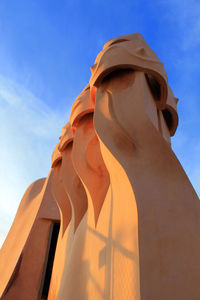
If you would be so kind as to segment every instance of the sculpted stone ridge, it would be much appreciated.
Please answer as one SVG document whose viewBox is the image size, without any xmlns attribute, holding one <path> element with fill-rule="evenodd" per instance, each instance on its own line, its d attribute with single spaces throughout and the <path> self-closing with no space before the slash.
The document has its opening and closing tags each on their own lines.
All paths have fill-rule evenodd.
<svg viewBox="0 0 200 300">
<path fill-rule="evenodd" d="M 58 144 L 57 144 L 52 155 L 52 159 L 51 166 L 53 168 L 62 160 L 62 156 L 60 151 L 59 150 L 58 146 L 60 145 Z"/>
<path fill-rule="evenodd" d="M 62 136 L 60 138 L 60 142 L 58 146 L 59 151 L 61 152 L 65 151 L 64 150 L 71 141 L 72 143 L 73 138 L 73 134 L 71 124 L 69 121 L 62 129 Z"/>
<path fill-rule="evenodd" d="M 89 83 L 79 95 L 75 101 L 72 107 L 72 111 L 70 117 L 70 122 L 72 126 L 72 127 L 76 126 L 79 120 L 82 116 L 86 114 L 94 111 L 90 99 L 90 88 Z"/>
</svg>

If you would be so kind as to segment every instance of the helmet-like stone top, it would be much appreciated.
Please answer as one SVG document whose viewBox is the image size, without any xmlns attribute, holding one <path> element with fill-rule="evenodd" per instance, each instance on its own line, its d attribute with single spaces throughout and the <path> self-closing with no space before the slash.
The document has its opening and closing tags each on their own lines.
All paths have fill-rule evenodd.
<svg viewBox="0 0 200 300">
<path fill-rule="evenodd" d="M 98 55 L 96 59 L 95 63 L 91 68 L 92 75 L 90 81 L 90 86 L 99 86 L 104 77 L 113 71 L 117 69 L 128 69 L 141 70 L 150 75 L 154 77 L 158 82 L 160 86 L 161 92 L 161 98 L 157 105 L 160 109 L 164 108 L 167 100 L 168 85 L 168 81 L 166 73 L 163 65 L 157 56 L 154 52 L 148 45 L 142 36 L 138 33 L 132 34 L 118 37 L 109 41 L 105 44 L 103 49 Z"/>
<path fill-rule="evenodd" d="M 170 132 L 170 135 L 173 136 L 176 130 L 178 123 L 177 105 L 178 99 L 175 98 L 171 89 L 168 85 L 168 79 L 163 65 L 155 53 L 148 45 L 142 36 L 138 33 L 134 33 L 129 35 L 120 36 L 116 38 L 112 39 L 105 43 L 103 49 L 97 56 L 94 64 L 91 68 L 92 75 L 90 81 L 90 86 L 94 86 L 98 87 L 106 76 L 117 69 L 124 69 L 143 70 L 147 75 L 147 79 L 150 85 L 151 78 L 158 83 L 160 87 L 160 99 L 156 99 L 156 104 L 158 109 L 162 110 Z"/>
<path fill-rule="evenodd" d="M 72 107 L 72 111 L 70 117 L 70 122 L 72 126 L 72 127 L 76 127 L 80 118 L 81 118 L 86 114 L 90 113 L 94 111 L 94 109 L 90 100 L 90 88 L 89 83 L 79 95 L 76 99 Z"/>
</svg>

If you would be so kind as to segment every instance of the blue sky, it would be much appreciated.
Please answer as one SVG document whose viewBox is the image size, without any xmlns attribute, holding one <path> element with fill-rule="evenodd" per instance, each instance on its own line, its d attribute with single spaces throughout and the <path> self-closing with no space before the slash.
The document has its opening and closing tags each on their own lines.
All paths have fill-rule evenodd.
<svg viewBox="0 0 200 300">
<path fill-rule="evenodd" d="M 172 139 L 172 147 L 181 162 L 197 192 L 200 196 L 200 118 L 200 104 L 199 100 L 200 92 L 200 0 L 170 0 L 122 0 L 108 1 L 54 0 L 0 0 L 0 136 L 1 140 L 0 155 L 0 246 L 2 243 L 11 225 L 21 198 L 29 184 L 39 178 L 47 176 L 50 166 L 51 154 L 61 132 L 62 127 L 68 119 L 73 101 L 90 79 L 90 67 L 93 63 L 97 54 L 107 40 L 120 35 L 140 32 L 164 64 L 168 75 L 169 83 L 178 99 L 179 125 L 176 135 Z"/>
</svg>

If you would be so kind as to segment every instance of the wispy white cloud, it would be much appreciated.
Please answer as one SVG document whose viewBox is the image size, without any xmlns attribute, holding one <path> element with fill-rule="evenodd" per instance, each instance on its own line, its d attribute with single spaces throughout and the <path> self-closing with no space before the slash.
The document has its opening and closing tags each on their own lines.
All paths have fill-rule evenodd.
<svg viewBox="0 0 200 300">
<path fill-rule="evenodd" d="M 0 118 L 1 122 L 0 131 L 1 142 L 0 153 L 0 180 L 1 184 L 0 195 L 0 244 L 4 239 L 8 231 L 22 197 L 28 186 L 34 181 L 39 178 L 47 176 L 50 168 L 51 154 L 58 140 L 62 127 L 68 119 L 69 113 L 62 109 L 56 111 L 52 108 L 45 104 L 42 100 L 35 97 L 32 93 L 13 81 L 0 75 Z"/>
</svg>

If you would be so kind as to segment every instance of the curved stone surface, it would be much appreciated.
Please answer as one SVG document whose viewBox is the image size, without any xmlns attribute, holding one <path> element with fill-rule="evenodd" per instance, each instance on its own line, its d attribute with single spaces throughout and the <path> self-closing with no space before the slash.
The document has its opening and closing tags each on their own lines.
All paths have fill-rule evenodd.
<svg viewBox="0 0 200 300">
<path fill-rule="evenodd" d="M 31 184 L 25 193 L 22 199 L 12 226 L 4 243 L 1 249 L 0 258 L 0 282 L 1 296 L 3 300 L 20 299 L 34 300 L 37 299 L 40 289 L 48 247 L 49 237 L 52 221 L 59 221 L 59 216 L 58 209 L 50 191 L 51 177 L 51 171 L 47 178 L 42 178 Z M 39 243 L 41 247 L 37 248 Z"/>
<path fill-rule="evenodd" d="M 121 267 L 116 267 L 114 289 L 116 288 L 116 297 L 123 291 L 129 295 L 129 299 L 175 299 L 180 298 L 185 300 L 190 298 L 195 299 L 200 298 L 199 280 L 200 268 L 199 262 L 200 242 L 200 202 L 193 188 L 174 153 L 163 137 L 157 127 L 158 121 L 153 96 L 149 88 L 144 72 L 125 71 L 120 74 L 116 74 L 104 81 L 96 91 L 94 119 L 95 129 L 100 141 L 102 155 L 110 175 L 113 194 L 113 201 L 118 207 L 113 226 L 114 238 L 125 248 L 133 253 L 132 262 L 127 263 L 123 273 Z M 127 273 L 127 267 L 130 272 L 124 284 L 124 289 L 117 286 L 118 279 L 121 283 Z M 121 261 L 125 260 L 124 266 L 127 260 L 127 250 L 121 257 Z M 120 259 L 116 257 L 116 266 L 120 266 Z M 135 271 L 131 275 L 130 263 Z M 127 213 L 125 220 L 123 211 Z M 141 283 L 135 287 L 135 282 Z M 117 234 L 116 227 L 121 234 Z M 138 291 L 137 296 L 132 293 Z M 127 288 L 129 283 L 128 293 Z"/>
<path fill-rule="evenodd" d="M 68 259 L 67 254 L 67 242 L 70 234 L 70 223 L 72 219 L 72 210 L 70 201 L 68 195 L 65 190 L 62 178 L 62 155 L 59 149 L 59 143 L 55 148 L 54 152 L 52 156 L 52 183 L 51 188 L 53 196 L 59 208 L 60 216 L 60 229 L 58 237 L 57 244 L 53 266 L 51 280 L 49 290 L 48 299 L 56 300 L 58 296 L 64 268 L 65 261 Z M 54 160 L 55 157 L 60 157 L 59 162 L 58 159 L 56 164 L 54 163 L 56 159 Z M 65 134 L 65 130 L 63 130 L 62 134 Z M 66 126 L 63 127 L 66 129 Z"/>
</svg>

